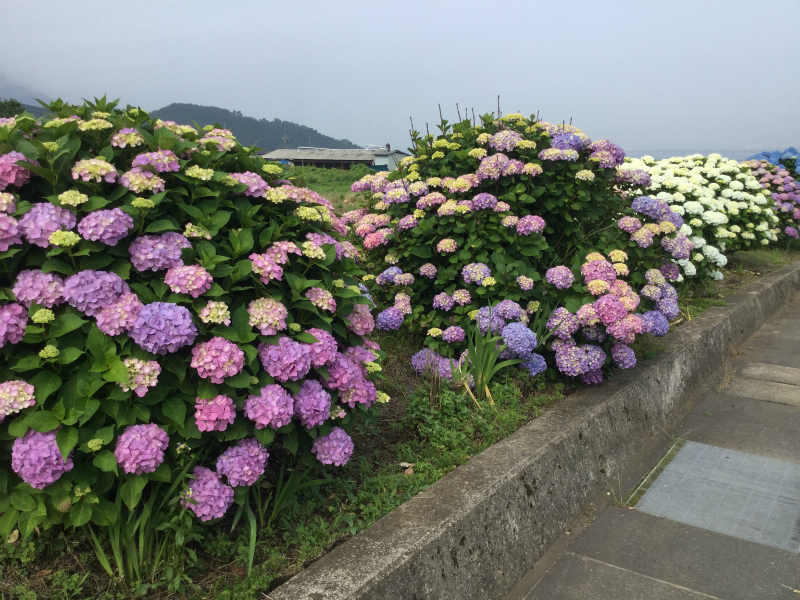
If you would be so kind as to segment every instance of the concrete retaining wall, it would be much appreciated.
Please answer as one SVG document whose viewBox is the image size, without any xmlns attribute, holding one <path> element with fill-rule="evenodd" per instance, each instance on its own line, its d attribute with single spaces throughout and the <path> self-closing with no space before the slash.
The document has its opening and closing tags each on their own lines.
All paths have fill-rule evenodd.
<svg viewBox="0 0 800 600">
<path fill-rule="evenodd" d="M 430 600 L 434 599 L 483 600 L 504 596 L 583 509 L 596 489 L 604 486 L 665 422 L 671 413 L 723 363 L 732 348 L 744 342 L 800 288 L 800 262 L 768 275 L 727 299 L 728 307 L 713 307 L 666 337 L 667 351 L 629 371 L 616 371 L 613 380 L 570 396 L 554 409 L 464 464 L 269 594 L 270 600 Z"/>
</svg>

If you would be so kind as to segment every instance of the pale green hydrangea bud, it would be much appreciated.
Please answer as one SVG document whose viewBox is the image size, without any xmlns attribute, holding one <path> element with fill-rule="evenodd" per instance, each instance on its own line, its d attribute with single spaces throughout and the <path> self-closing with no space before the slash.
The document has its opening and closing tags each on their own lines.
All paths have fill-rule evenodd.
<svg viewBox="0 0 800 600">
<path fill-rule="evenodd" d="M 87 442 L 87 446 L 89 450 L 95 452 L 101 449 L 104 444 L 102 439 L 98 438 L 94 438 Z"/>
<path fill-rule="evenodd" d="M 47 345 L 39 352 L 39 356 L 44 359 L 54 358 L 58 356 L 60 352 L 54 345 Z"/>
<path fill-rule="evenodd" d="M 32 315 L 31 319 L 34 323 L 41 324 L 52 322 L 55 318 L 53 311 L 48 309 L 40 309 Z"/>
<path fill-rule="evenodd" d="M 52 233 L 49 238 L 50 243 L 56 246 L 68 248 L 74 246 L 81 240 L 80 236 L 70 231 L 64 231 L 60 230 Z"/>
</svg>

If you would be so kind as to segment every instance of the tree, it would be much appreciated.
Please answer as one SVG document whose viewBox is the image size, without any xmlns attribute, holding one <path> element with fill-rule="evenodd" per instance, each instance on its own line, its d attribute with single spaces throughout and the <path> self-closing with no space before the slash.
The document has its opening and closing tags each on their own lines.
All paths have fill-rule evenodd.
<svg viewBox="0 0 800 600">
<path fill-rule="evenodd" d="M 0 118 L 13 117 L 24 112 L 24 107 L 18 100 L 11 98 L 4 100 L 0 98 Z"/>
</svg>

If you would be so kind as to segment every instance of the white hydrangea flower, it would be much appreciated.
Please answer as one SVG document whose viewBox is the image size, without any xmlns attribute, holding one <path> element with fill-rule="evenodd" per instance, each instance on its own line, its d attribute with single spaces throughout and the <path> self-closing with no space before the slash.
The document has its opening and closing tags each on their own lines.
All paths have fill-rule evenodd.
<svg viewBox="0 0 800 600">
<path fill-rule="evenodd" d="M 682 206 L 686 213 L 693 214 L 702 214 L 706 211 L 703 206 L 700 202 L 694 201 L 689 201 Z"/>
<path fill-rule="evenodd" d="M 688 224 L 684 223 L 680 228 L 678 232 L 688 237 L 688 236 L 692 236 L 693 230 Z"/>
<path fill-rule="evenodd" d="M 711 277 L 716 280 L 721 280 L 725 277 L 724 276 L 722 272 L 716 270 L 711 272 Z"/>
</svg>

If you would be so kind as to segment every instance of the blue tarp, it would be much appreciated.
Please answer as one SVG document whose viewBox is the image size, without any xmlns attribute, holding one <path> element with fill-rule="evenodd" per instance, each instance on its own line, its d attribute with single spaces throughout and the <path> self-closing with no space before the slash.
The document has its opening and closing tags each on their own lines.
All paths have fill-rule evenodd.
<svg viewBox="0 0 800 600">
<path fill-rule="evenodd" d="M 795 159 L 795 165 L 797 165 L 798 154 L 798 150 L 793 147 L 790 147 L 783 151 L 778 150 L 770 152 L 766 151 L 749 157 L 745 160 L 765 160 L 771 164 L 778 165 L 784 168 L 788 168 L 784 161 L 791 158 Z"/>
</svg>

